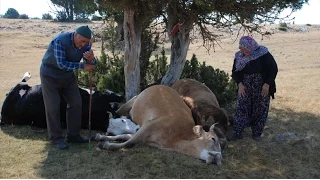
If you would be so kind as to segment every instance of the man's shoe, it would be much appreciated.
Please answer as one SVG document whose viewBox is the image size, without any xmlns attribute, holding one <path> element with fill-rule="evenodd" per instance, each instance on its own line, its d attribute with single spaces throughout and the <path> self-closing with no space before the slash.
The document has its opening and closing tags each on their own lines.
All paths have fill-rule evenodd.
<svg viewBox="0 0 320 180">
<path fill-rule="evenodd" d="M 89 139 L 81 137 L 80 135 L 76 136 L 67 136 L 67 138 L 66 138 L 68 143 L 85 143 L 89 142 Z"/>
<path fill-rule="evenodd" d="M 232 133 L 232 135 L 227 137 L 227 140 L 230 141 L 235 141 L 239 139 L 242 139 L 244 137 L 241 135 L 236 133 Z"/>
<path fill-rule="evenodd" d="M 254 135 L 253 134 L 252 139 L 256 141 L 260 141 L 261 139 L 261 137 L 257 135 L 256 136 Z"/>
<path fill-rule="evenodd" d="M 52 141 L 52 144 L 57 148 L 61 150 L 65 150 L 68 149 L 68 145 L 65 143 L 63 139 L 58 139 L 60 140 Z"/>
</svg>

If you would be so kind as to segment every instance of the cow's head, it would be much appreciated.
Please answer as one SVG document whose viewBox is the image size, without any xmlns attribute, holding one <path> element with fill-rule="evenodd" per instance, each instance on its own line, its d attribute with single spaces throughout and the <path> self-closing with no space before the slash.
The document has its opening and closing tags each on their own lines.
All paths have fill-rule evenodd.
<svg viewBox="0 0 320 180">
<path fill-rule="evenodd" d="M 210 127 L 214 124 L 216 123 L 216 127 L 218 127 L 224 132 L 222 133 L 226 133 L 228 129 L 230 122 L 228 112 L 223 108 L 217 107 L 213 105 L 209 105 L 209 104 L 204 107 L 199 108 L 198 106 L 195 110 L 196 113 L 195 114 L 199 120 L 198 119 L 199 122 L 198 123 L 204 127 L 202 128 L 206 131 L 209 131 Z"/>
<path fill-rule="evenodd" d="M 222 159 L 221 148 L 220 144 L 220 140 L 216 132 L 215 131 L 215 124 L 211 126 L 208 132 L 207 132 L 203 129 L 201 125 L 195 125 L 193 129 L 195 133 L 199 136 L 199 138 L 196 145 L 198 147 L 196 148 L 201 148 L 200 151 L 200 157 L 201 159 L 206 161 L 207 164 L 214 164 L 221 165 Z"/>
<path fill-rule="evenodd" d="M 109 133 L 113 135 L 128 134 L 133 134 L 137 132 L 139 130 L 140 126 L 134 123 L 129 119 L 125 118 L 110 118 L 109 121 L 109 125 L 107 131 L 107 133 Z"/>
<path fill-rule="evenodd" d="M 124 96 L 121 95 L 110 90 L 105 89 L 103 92 L 102 92 L 105 96 L 106 94 L 109 102 L 117 102 L 119 103 L 123 101 L 124 100 Z"/>
</svg>

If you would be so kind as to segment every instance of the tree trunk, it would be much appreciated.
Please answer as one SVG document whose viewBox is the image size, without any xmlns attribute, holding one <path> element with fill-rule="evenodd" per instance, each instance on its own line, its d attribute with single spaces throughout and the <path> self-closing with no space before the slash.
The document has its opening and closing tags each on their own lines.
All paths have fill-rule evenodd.
<svg viewBox="0 0 320 180">
<path fill-rule="evenodd" d="M 185 32 L 185 30 L 180 29 L 180 32 L 175 36 L 177 37 L 173 37 L 171 48 L 171 54 L 169 67 L 165 75 L 162 79 L 161 84 L 171 86 L 175 81 L 179 79 L 182 73 L 185 63 L 188 50 L 190 42 L 189 35 L 189 33 Z"/>
<path fill-rule="evenodd" d="M 133 96 L 138 95 L 140 92 L 140 65 L 139 60 L 141 48 L 141 23 L 138 23 L 135 19 L 135 10 L 131 8 L 125 8 L 124 11 L 124 28 L 125 50 L 125 63 L 124 67 L 125 77 L 126 101 L 130 100 Z"/>
<path fill-rule="evenodd" d="M 171 54 L 169 67 L 166 73 L 162 79 L 161 84 L 169 86 L 173 84 L 175 81 L 179 79 L 182 73 L 185 63 L 188 50 L 190 42 L 189 33 L 192 26 L 192 20 L 190 19 L 189 18 L 187 22 L 179 22 L 179 17 L 176 11 L 176 6 L 180 6 L 179 5 L 174 2 L 169 5 L 168 6 L 168 23 L 167 30 L 169 34 L 169 36 L 171 40 Z M 183 25 L 178 27 L 178 31 L 175 32 L 177 33 L 171 34 L 171 33 L 175 28 L 178 23 L 183 23 Z"/>
</svg>

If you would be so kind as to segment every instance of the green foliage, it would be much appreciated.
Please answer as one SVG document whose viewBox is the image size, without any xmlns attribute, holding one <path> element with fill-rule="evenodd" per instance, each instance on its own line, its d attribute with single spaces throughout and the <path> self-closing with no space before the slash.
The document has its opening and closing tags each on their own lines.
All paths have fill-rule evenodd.
<svg viewBox="0 0 320 180">
<path fill-rule="evenodd" d="M 107 54 L 102 49 L 101 53 L 102 53 L 99 59 L 97 57 L 98 63 L 93 73 L 92 78 L 93 85 L 95 90 L 104 91 L 102 90 L 108 89 L 112 91 L 117 92 L 123 95 L 124 95 L 125 90 L 124 67 L 124 57 L 118 54 L 115 54 L 111 56 Z M 89 87 L 90 83 L 89 79 L 90 77 L 88 72 L 84 71 L 77 71 L 78 81 L 80 86 L 87 87 Z"/>
<path fill-rule="evenodd" d="M 281 31 L 285 31 L 285 33 L 288 29 L 289 28 L 283 27 L 279 27 L 278 29 Z"/>
<path fill-rule="evenodd" d="M 153 66 L 153 64 L 150 64 L 150 59 L 152 52 L 156 50 L 158 47 L 157 45 L 159 41 L 159 37 L 157 34 L 153 40 L 153 35 L 150 30 L 151 29 L 146 29 L 142 32 L 141 39 L 141 49 L 143 49 L 140 54 L 140 60 L 139 58 L 140 64 L 140 71 L 141 83 L 140 81 L 141 90 L 145 89 L 148 85 L 149 84 L 158 79 L 153 79 L 157 77 L 151 77 L 153 76 L 149 74 L 148 70 L 150 66 Z"/>
<path fill-rule="evenodd" d="M 6 18 L 16 19 L 19 18 L 19 14 L 17 10 L 13 8 L 9 8 L 3 17 Z"/>
<path fill-rule="evenodd" d="M 76 0 L 78 1 L 70 0 L 51 0 L 52 3 L 60 9 L 55 12 L 57 17 L 57 20 L 60 21 L 64 22 L 69 21 L 73 21 L 75 20 L 79 22 L 85 22 L 89 20 L 88 17 L 92 14 L 97 10 L 97 7 L 93 0 Z"/>
<path fill-rule="evenodd" d="M 52 15 L 48 14 L 50 13 L 45 13 L 43 14 L 42 15 L 42 19 L 47 20 L 52 20 L 53 19 Z"/>
<path fill-rule="evenodd" d="M 29 19 L 28 15 L 24 14 L 20 14 L 22 15 L 19 15 L 19 19 Z"/>
<path fill-rule="evenodd" d="M 310 24 L 306 24 L 306 26 L 313 26 Z"/>
<path fill-rule="evenodd" d="M 66 12 L 64 11 L 57 11 L 56 13 L 56 17 L 57 21 L 62 22 L 68 22 L 69 20 Z"/>
<path fill-rule="evenodd" d="M 219 69 L 214 69 L 211 65 L 207 66 L 205 62 L 201 64 L 197 59 L 195 54 L 194 53 L 190 61 L 188 60 L 186 61 L 183 72 L 182 71 L 181 79 L 185 78 L 189 78 L 194 79 L 205 84 L 216 96 L 219 102 L 219 104 L 223 106 L 235 100 L 236 96 L 236 84 L 231 80 L 229 75 L 223 71 Z"/>
<path fill-rule="evenodd" d="M 85 11 L 80 11 L 76 14 L 75 19 L 75 21 L 78 22 L 89 22 L 90 21 L 89 17 L 89 13 L 88 15 Z"/>
<path fill-rule="evenodd" d="M 155 55 L 155 60 L 149 62 L 148 67 L 144 70 L 146 71 L 146 75 L 144 79 L 146 86 L 144 86 L 144 88 L 141 88 L 142 90 L 147 87 L 148 85 L 156 83 L 157 84 L 159 84 L 161 80 L 161 79 L 165 74 L 168 68 L 167 61 L 167 56 L 166 58 L 164 47 L 162 47 L 162 50 L 160 55 Z"/>
</svg>

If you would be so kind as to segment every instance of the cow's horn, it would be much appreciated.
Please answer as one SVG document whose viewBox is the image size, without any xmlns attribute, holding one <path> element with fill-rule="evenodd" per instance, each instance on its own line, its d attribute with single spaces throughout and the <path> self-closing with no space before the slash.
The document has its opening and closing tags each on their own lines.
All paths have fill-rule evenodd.
<svg viewBox="0 0 320 180">
<path fill-rule="evenodd" d="M 210 131 L 214 129 L 215 125 L 219 124 L 217 123 L 219 122 L 215 123 L 212 125 L 211 126 L 209 130 Z"/>
</svg>

